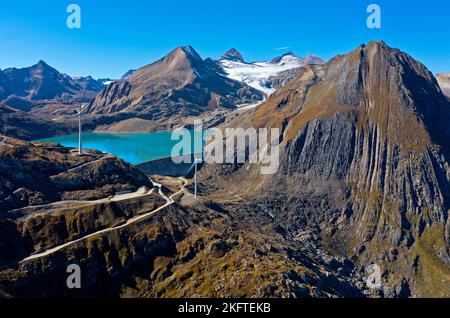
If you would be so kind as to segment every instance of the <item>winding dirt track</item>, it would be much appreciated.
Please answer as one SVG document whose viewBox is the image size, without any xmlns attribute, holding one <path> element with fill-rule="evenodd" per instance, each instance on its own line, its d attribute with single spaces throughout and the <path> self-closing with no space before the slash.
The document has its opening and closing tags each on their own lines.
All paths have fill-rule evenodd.
<svg viewBox="0 0 450 318">
<path fill-rule="evenodd" d="M 158 193 L 166 200 L 166 204 L 157 208 L 154 210 L 145 214 L 137 216 L 133 218 L 127 220 L 127 222 L 119 226 L 107 228 L 96 232 L 75 240 L 66 243 L 48 250 L 44 252 L 32 255 L 26 258 L 19 262 L 19 264 L 45 257 L 63 249 L 70 246 L 88 239 L 92 237 L 110 232 L 127 227 L 138 222 L 143 220 L 153 215 L 167 207 L 171 205 L 175 202 L 173 198 L 182 193 L 184 189 L 188 182 L 185 178 L 179 178 L 183 183 L 180 190 L 168 197 L 162 192 L 162 184 L 157 183 L 150 179 L 154 186 L 158 188 Z M 133 198 L 137 198 L 139 196 L 133 196 Z M 147 194 L 142 194 L 143 196 Z"/>
</svg>

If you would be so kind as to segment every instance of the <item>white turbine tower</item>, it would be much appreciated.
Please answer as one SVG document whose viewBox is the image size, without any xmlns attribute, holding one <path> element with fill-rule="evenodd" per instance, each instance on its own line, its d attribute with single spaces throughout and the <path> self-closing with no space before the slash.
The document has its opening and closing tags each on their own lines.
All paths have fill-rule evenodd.
<svg viewBox="0 0 450 318">
<path fill-rule="evenodd" d="M 197 173 L 198 169 L 197 166 L 198 162 L 202 162 L 200 160 L 202 159 L 195 158 L 194 163 L 195 168 L 194 183 L 194 197 L 197 198 Z"/>
<path fill-rule="evenodd" d="M 197 165 L 202 162 L 202 159 L 198 158 L 194 158 L 194 162 L 189 169 L 185 176 L 188 176 L 192 169 L 194 168 L 194 197 L 197 198 L 198 189 L 197 182 L 197 175 L 198 169 Z"/>
<path fill-rule="evenodd" d="M 79 108 L 78 116 L 79 126 L 79 155 L 83 155 L 82 134 L 82 126 L 81 117 L 83 109 L 88 105 L 80 105 Z"/>
</svg>

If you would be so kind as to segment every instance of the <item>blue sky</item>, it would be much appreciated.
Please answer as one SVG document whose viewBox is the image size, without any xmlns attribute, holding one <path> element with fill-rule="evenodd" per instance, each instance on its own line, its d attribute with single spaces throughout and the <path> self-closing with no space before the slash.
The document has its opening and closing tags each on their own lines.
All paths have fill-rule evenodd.
<svg viewBox="0 0 450 318">
<path fill-rule="evenodd" d="M 400 48 L 425 64 L 434 72 L 450 72 L 450 29 L 449 25 L 450 1 L 444 0 L 410 1 L 404 0 L 318 0 L 314 1 L 292 0 L 191 0 L 187 1 L 137 0 L 118 1 L 110 0 L 52 0 L 28 1 L 0 1 L 0 68 L 29 66 L 41 59 L 60 70 L 72 76 L 119 77 L 127 70 L 148 64 L 161 57 L 178 45 L 192 45 L 204 58 L 209 57 L 217 58 L 230 47 L 238 48 L 247 60 L 267 60 L 290 50 L 299 55 L 314 54 L 327 60 L 337 54 L 345 53 L 370 40 L 383 40 L 392 46 Z M 366 7 L 373 2 L 382 7 L 382 30 L 371 30 L 366 27 Z M 82 28 L 78 30 L 66 28 L 66 8 L 71 2 L 80 5 L 82 12 Z M 276 48 L 290 47 L 279 52 Z"/>
</svg>

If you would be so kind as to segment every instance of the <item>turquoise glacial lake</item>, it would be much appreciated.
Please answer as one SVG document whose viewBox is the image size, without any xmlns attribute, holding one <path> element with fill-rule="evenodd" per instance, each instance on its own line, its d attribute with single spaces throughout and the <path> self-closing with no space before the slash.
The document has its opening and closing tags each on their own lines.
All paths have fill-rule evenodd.
<svg viewBox="0 0 450 318">
<path fill-rule="evenodd" d="M 168 131 L 149 133 L 83 133 L 83 149 L 93 149 L 112 154 L 132 164 L 139 164 L 148 161 L 169 157 L 172 155 L 172 148 L 177 144 L 179 144 L 181 139 L 175 140 L 170 139 L 173 132 Z M 71 147 L 78 148 L 78 134 L 74 135 L 70 135 L 54 137 L 41 140 L 41 141 L 58 143 L 66 147 Z M 194 142 L 192 138 L 193 134 L 191 131 L 191 138 L 185 139 L 182 145 L 186 146 L 177 153 L 181 155 L 191 154 Z M 187 144 L 190 140 L 191 147 Z M 195 153 L 201 152 L 201 150 Z"/>
</svg>

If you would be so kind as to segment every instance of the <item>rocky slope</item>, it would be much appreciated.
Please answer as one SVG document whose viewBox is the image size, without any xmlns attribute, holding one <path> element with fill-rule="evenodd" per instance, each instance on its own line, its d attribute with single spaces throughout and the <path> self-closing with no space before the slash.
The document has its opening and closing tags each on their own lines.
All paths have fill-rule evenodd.
<svg viewBox="0 0 450 318">
<path fill-rule="evenodd" d="M 288 243 L 282 231 L 265 222 L 256 224 L 236 219 L 227 206 L 221 206 L 207 200 L 194 202 L 185 195 L 177 203 L 136 225 L 110 232 L 73 245 L 59 252 L 34 261 L 29 261 L 0 271 L 0 289 L 6 294 L 17 297 L 36 296 L 60 296 L 161 297 L 361 297 L 364 296 L 352 281 L 358 281 L 351 269 L 343 269 L 348 265 L 342 260 L 328 255 L 327 262 L 317 255 L 322 253 L 311 241 L 301 242 L 307 235 Z M 69 290 L 66 286 L 66 266 L 74 261 L 81 266 L 83 275 L 82 290 Z M 9 233 L 14 232 L 14 227 L 9 225 Z M 108 213 L 100 210 L 99 215 Z M 332 274 L 333 269 L 340 273 Z M 263 226 L 263 233 L 258 226 Z"/>
<path fill-rule="evenodd" d="M 300 70 L 300 68 L 292 68 L 294 69 L 289 69 L 281 72 L 273 76 L 270 76 L 267 80 L 267 85 L 273 88 L 274 89 L 278 89 L 285 85 L 296 77 Z"/>
<path fill-rule="evenodd" d="M 0 267 L 17 262 L 35 253 L 46 251 L 71 241 L 79 239 L 92 233 L 122 224 L 127 220 L 155 209 L 165 204 L 165 200 L 154 193 L 132 200 L 114 201 L 102 200 L 101 202 L 75 201 L 25 208 L 0 214 L 0 235 L 1 239 L 0 248 Z"/>
<path fill-rule="evenodd" d="M 0 213 L 28 206 L 34 206 L 62 200 L 93 200 L 106 197 L 117 192 L 129 190 L 134 191 L 143 186 L 153 187 L 147 177 L 138 170 L 118 158 L 98 152 L 91 152 L 85 156 L 79 156 L 74 152 L 57 144 L 35 142 L 29 143 L 1 135 L 2 142 L 0 146 Z"/>
<path fill-rule="evenodd" d="M 6 135 L 8 136 L 26 140 L 32 140 L 59 135 L 68 134 L 76 130 L 76 126 L 74 122 L 66 121 L 66 123 L 60 123 L 48 120 L 38 116 L 12 108 L 0 103 L 0 134 Z"/>
<path fill-rule="evenodd" d="M 179 47 L 160 60 L 133 72 L 128 78 L 113 83 L 102 90 L 89 106 L 86 112 L 94 115 L 129 114 L 133 117 L 156 122 L 168 120 L 175 121 L 181 121 L 188 116 L 199 116 L 205 112 L 220 109 L 233 109 L 237 105 L 262 100 L 262 93 L 242 83 L 227 78 L 216 72 L 204 61 L 192 47 Z"/>
<path fill-rule="evenodd" d="M 137 183 L 141 186 L 148 179 L 116 158 L 101 158 L 101 154 L 94 152 L 84 157 L 70 154 L 70 149 L 47 143 L 28 143 L 3 137 L 0 147 L 0 175 L 2 188 L 0 194 L 0 272 L 0 294 L 15 297 L 95 296 L 126 297 L 364 297 L 362 281 L 356 270 L 344 258 L 334 257 L 316 245 L 314 237 L 308 233 L 295 237 L 266 216 L 252 215 L 252 202 L 235 201 L 234 197 L 195 200 L 187 191 L 174 199 L 176 203 L 152 216 L 125 227 L 118 227 L 131 217 L 152 211 L 166 201 L 155 193 L 143 198 L 131 198 L 120 202 L 104 200 L 98 203 L 86 201 L 110 193 L 105 183 L 115 190 L 127 189 Z M 71 290 L 66 287 L 67 265 L 77 263 L 82 269 L 82 290 Z M 19 263 L 23 259 L 35 253 L 42 252 L 107 228 L 114 229 L 77 242 L 49 255 Z M 179 190 L 180 183 L 162 178 L 163 190 L 167 195 Z M 70 199 L 70 201 L 41 205 L 59 199 Z M 10 203 L 27 207 L 11 210 Z"/>
<path fill-rule="evenodd" d="M 372 42 L 348 54 L 336 57 L 325 65 L 304 67 L 294 79 L 271 96 L 267 102 L 227 125 L 238 127 L 281 127 L 282 139 L 279 172 L 272 176 L 260 176 L 258 167 L 248 164 L 243 167 L 205 166 L 203 173 L 206 184 L 214 183 L 231 190 L 239 183 L 239 193 L 256 201 L 291 232 L 308 229 L 320 234 L 323 246 L 328 246 L 329 250 L 352 259 L 363 267 L 375 262 L 382 268 L 383 278 L 381 294 L 385 296 L 450 296 L 450 278 L 449 265 L 450 224 L 449 219 L 450 197 L 450 105 L 441 92 L 434 76 L 421 64 L 405 53 L 389 47 L 384 42 Z"/>
</svg>

